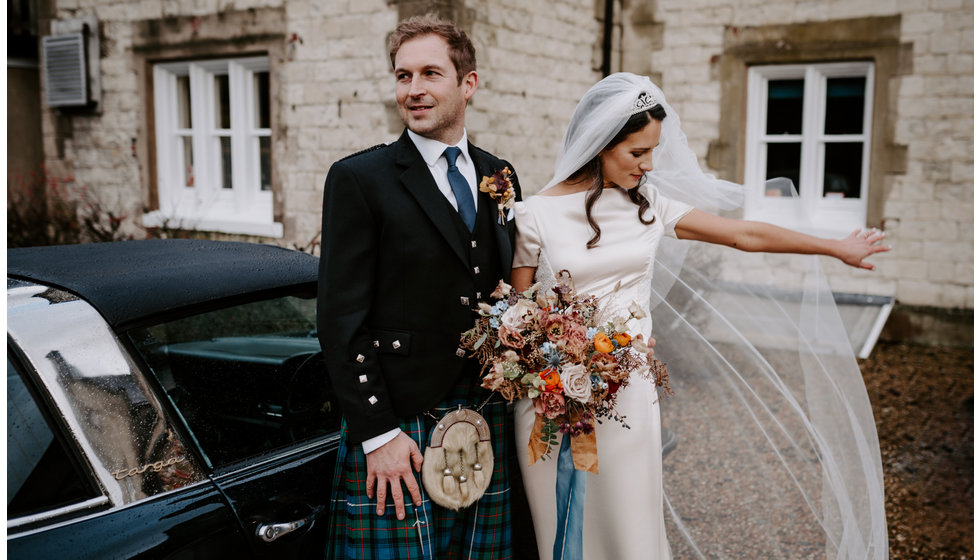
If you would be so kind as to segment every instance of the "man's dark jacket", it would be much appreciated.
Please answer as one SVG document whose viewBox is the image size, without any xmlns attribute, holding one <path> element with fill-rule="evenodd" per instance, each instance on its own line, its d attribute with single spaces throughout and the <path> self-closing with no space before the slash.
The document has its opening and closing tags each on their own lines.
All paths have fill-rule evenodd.
<svg viewBox="0 0 980 560">
<path fill-rule="evenodd" d="M 406 132 L 395 142 L 342 159 L 332 166 L 325 182 L 318 301 L 318 333 L 332 384 L 347 420 L 351 441 L 359 442 L 398 427 L 398 420 L 434 407 L 456 385 L 467 361 L 459 350 L 459 335 L 473 325 L 477 300 L 486 300 L 499 278 L 509 279 L 515 230 L 513 219 L 500 225 L 495 202 L 485 193 L 479 193 L 478 224 L 481 242 L 469 238 L 458 214 L 438 189 L 427 166 Z M 475 165 L 477 182 L 511 165 L 470 144 L 468 149 Z M 480 258 L 491 260 L 494 277 L 472 265 L 480 250 L 494 249 Z M 515 173 L 511 178 L 519 201 L 520 190 Z"/>
</svg>

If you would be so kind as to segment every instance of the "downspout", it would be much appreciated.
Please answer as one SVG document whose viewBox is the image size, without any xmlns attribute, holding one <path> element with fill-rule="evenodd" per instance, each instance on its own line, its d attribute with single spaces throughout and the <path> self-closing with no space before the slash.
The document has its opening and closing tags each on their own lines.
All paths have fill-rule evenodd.
<svg viewBox="0 0 980 560">
<path fill-rule="evenodd" d="M 603 26 L 602 49 L 602 60 L 601 71 L 603 77 L 609 76 L 611 72 L 612 42 L 613 28 L 614 0 L 605 0 Z"/>
</svg>

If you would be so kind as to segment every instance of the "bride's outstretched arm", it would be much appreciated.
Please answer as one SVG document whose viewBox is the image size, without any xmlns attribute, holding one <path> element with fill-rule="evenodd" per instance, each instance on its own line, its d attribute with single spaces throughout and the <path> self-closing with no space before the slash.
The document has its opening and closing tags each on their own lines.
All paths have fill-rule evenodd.
<svg viewBox="0 0 980 560">
<path fill-rule="evenodd" d="M 695 209 L 680 219 L 675 227 L 675 233 L 679 239 L 690 239 L 723 245 L 750 252 L 796 253 L 825 255 L 837 258 L 848 265 L 873 271 L 875 266 L 863 260 L 873 254 L 889 251 L 890 247 L 878 244 L 885 235 L 875 229 L 864 231 L 856 230 L 843 239 L 827 239 L 813 236 L 761 222 L 725 218 Z"/>
<path fill-rule="evenodd" d="M 511 278 L 511 286 L 518 291 L 523 291 L 530 287 L 533 283 L 536 269 L 533 267 L 518 267 L 512 269 Z"/>
</svg>

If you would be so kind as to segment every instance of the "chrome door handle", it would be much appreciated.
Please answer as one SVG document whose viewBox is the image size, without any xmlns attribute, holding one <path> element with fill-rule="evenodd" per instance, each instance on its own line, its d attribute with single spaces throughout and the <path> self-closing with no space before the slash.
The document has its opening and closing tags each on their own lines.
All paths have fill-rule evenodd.
<svg viewBox="0 0 980 560">
<path fill-rule="evenodd" d="M 309 516 L 295 521 L 280 523 L 259 524 L 256 530 L 256 535 L 266 543 L 270 543 L 282 536 L 293 532 L 304 527 L 312 525 L 315 520 L 323 510 L 325 506 L 318 506 Z"/>
</svg>

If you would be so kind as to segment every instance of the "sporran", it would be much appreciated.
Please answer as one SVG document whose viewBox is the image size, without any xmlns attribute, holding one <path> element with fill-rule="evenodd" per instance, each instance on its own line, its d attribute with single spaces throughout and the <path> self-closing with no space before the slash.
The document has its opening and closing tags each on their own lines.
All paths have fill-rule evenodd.
<svg viewBox="0 0 980 560">
<path fill-rule="evenodd" d="M 482 497 L 489 485 L 494 466 L 493 450 L 490 439 L 490 429 L 484 417 L 476 410 L 460 407 L 443 416 L 432 429 L 424 454 L 422 469 L 422 482 L 429 496 L 435 503 L 448 509 L 457 510 L 467 507 Z"/>
</svg>

